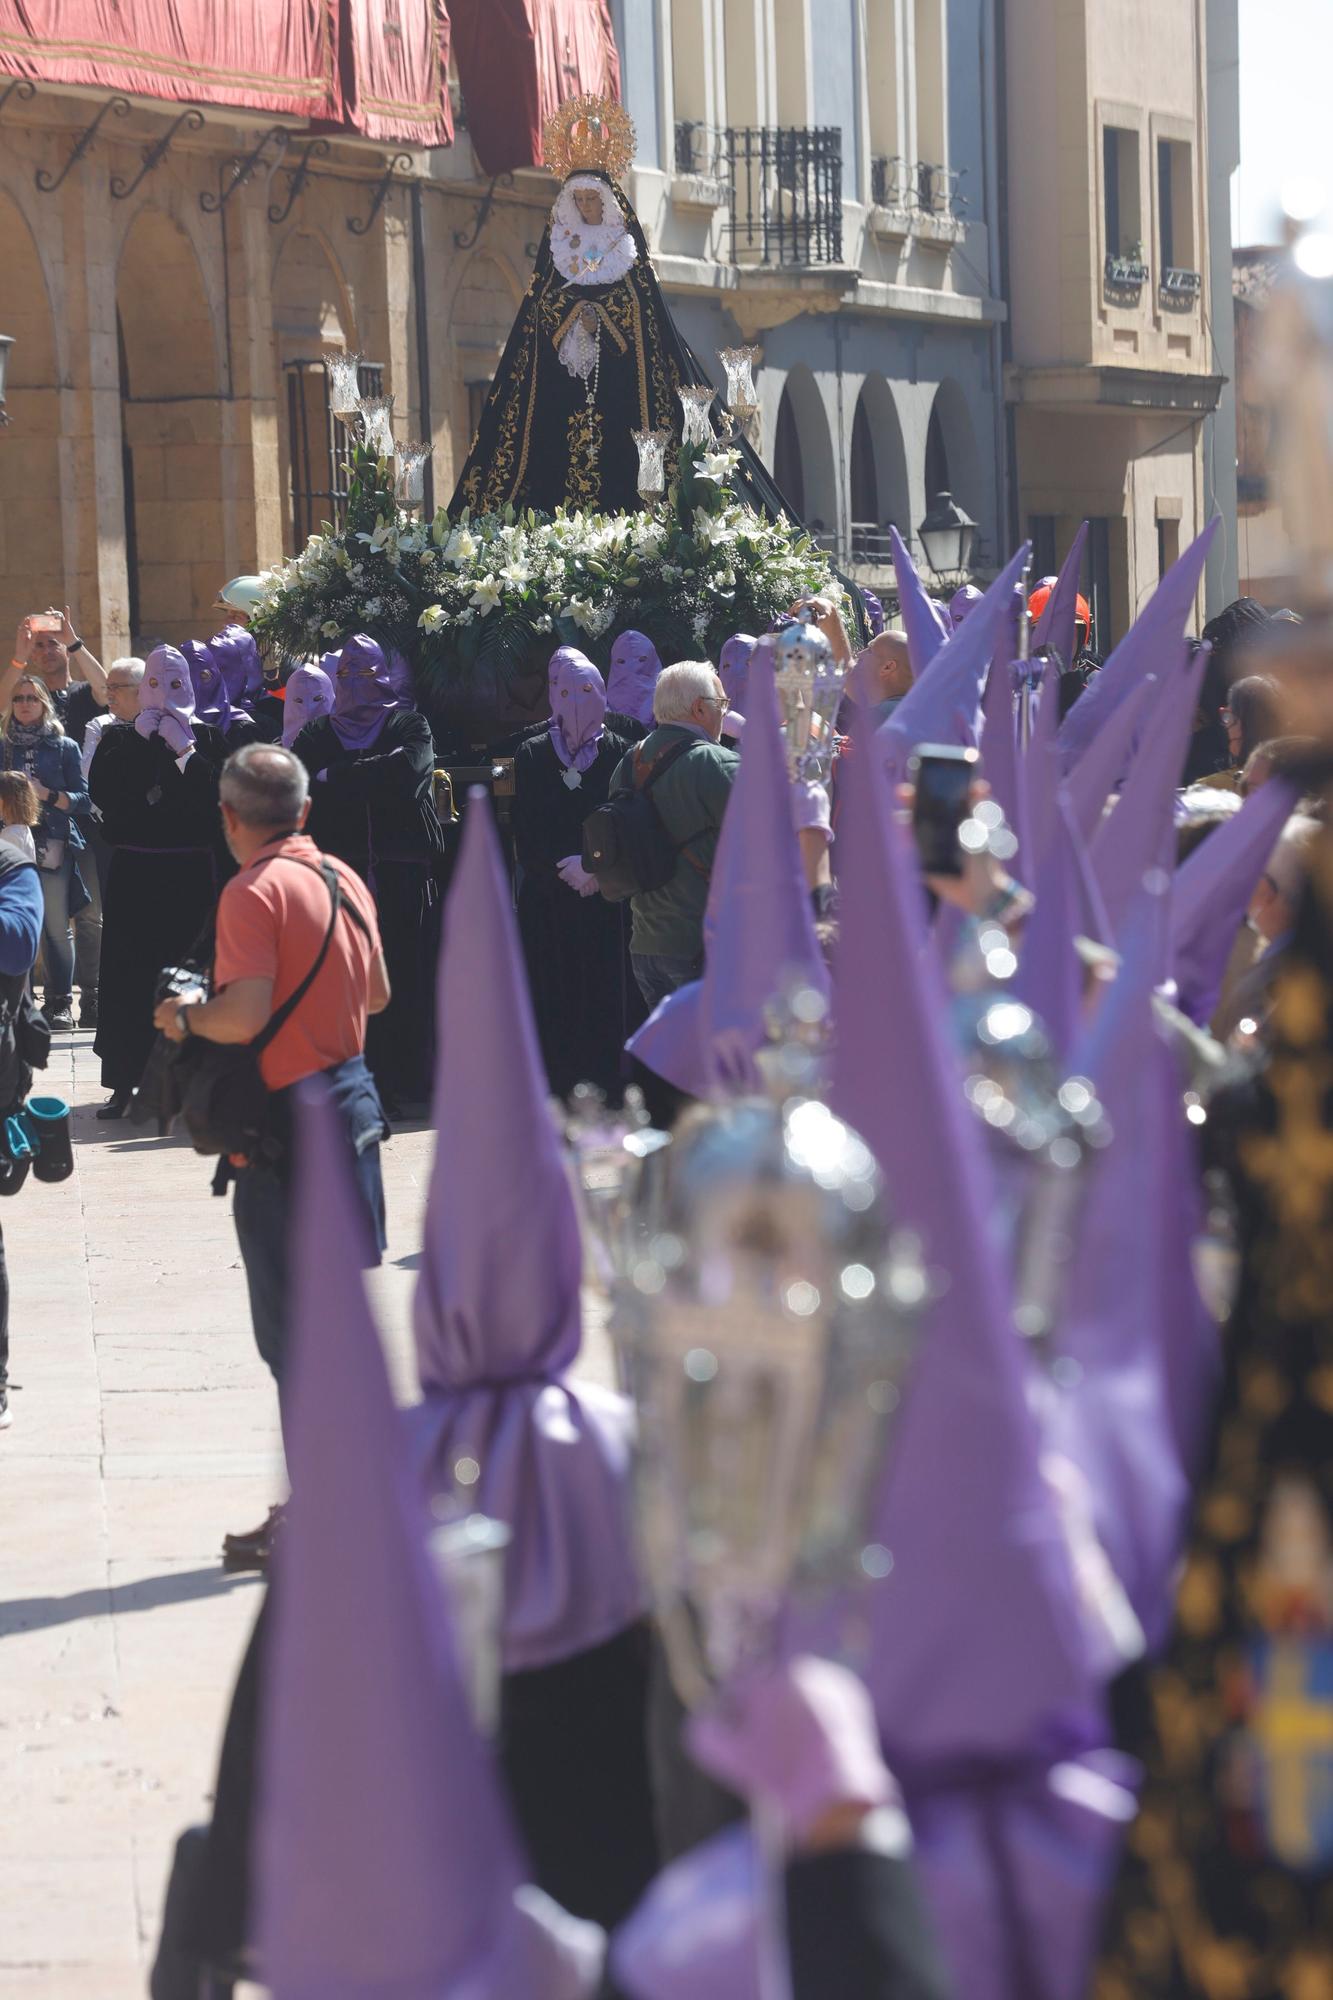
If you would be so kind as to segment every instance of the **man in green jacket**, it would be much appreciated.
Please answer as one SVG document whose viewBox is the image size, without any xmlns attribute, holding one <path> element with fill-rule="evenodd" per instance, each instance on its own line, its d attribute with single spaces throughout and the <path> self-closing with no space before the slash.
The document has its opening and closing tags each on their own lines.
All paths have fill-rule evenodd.
<svg viewBox="0 0 1333 2000">
<path fill-rule="evenodd" d="M 738 754 L 718 742 L 728 702 L 712 664 L 690 661 L 667 666 L 659 675 L 654 690 L 654 729 L 636 749 L 644 768 L 685 740 L 689 744 L 652 784 L 652 798 L 678 854 L 673 875 L 662 888 L 632 897 L 631 957 L 637 984 L 650 1011 L 671 992 L 701 975 L 703 960 L 703 919 L 719 831 L 739 762 Z M 613 776 L 611 789 L 631 781 L 631 758 L 624 759 Z"/>
</svg>

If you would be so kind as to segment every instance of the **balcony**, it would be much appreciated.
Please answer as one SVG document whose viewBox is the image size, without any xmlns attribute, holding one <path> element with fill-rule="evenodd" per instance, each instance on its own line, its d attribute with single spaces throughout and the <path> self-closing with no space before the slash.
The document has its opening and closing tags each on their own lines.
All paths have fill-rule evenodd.
<svg viewBox="0 0 1333 2000">
<path fill-rule="evenodd" d="M 730 192 L 728 236 L 732 262 L 749 267 L 802 267 L 841 266 L 843 259 L 842 160 L 840 128 L 729 128 L 724 132 L 726 171 Z"/>
<path fill-rule="evenodd" d="M 1190 311 L 1201 296 L 1201 274 L 1196 271 L 1172 267 L 1163 271 L 1159 288 L 1159 299 L 1163 306 L 1176 311 Z"/>
<path fill-rule="evenodd" d="M 1104 286 L 1108 303 L 1123 306 L 1132 306 L 1138 303 L 1149 276 L 1148 266 L 1136 256 L 1108 253 L 1104 264 Z"/>
<path fill-rule="evenodd" d="M 968 204 L 959 186 L 965 170 L 953 170 L 941 164 L 910 161 L 900 156 L 877 156 L 872 161 L 872 203 L 875 207 L 960 220 Z"/>
</svg>

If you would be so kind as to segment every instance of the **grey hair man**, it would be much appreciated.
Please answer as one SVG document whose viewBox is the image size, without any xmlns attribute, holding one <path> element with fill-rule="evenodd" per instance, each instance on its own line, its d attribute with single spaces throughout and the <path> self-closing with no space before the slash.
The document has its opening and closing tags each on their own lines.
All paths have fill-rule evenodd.
<svg viewBox="0 0 1333 2000">
<path fill-rule="evenodd" d="M 308 775 L 302 762 L 281 746 L 251 743 L 232 755 L 222 769 L 219 791 L 225 838 L 239 870 L 222 891 L 217 911 L 211 997 L 166 998 L 153 1017 L 160 1032 L 177 1042 L 192 1036 L 223 1045 L 251 1043 L 283 1015 L 258 1057 L 261 1077 L 267 1088 L 275 1156 L 234 1163 L 234 1218 L 246 1273 L 256 1342 L 281 1391 L 288 1340 L 288 1217 L 291 1177 L 285 1150 L 293 1090 L 306 1078 L 321 1076 L 336 1113 L 366 1215 L 366 1261 L 378 1265 L 386 1238 L 379 1144 L 389 1131 L 363 1054 L 368 1016 L 386 1008 L 390 994 L 373 897 L 353 869 L 318 850 L 303 830 L 309 809 Z M 223 1557 L 228 1568 L 265 1568 L 280 1515 L 276 1509 L 258 1531 L 225 1539 Z"/>
<path fill-rule="evenodd" d="M 663 668 L 655 684 L 653 701 L 655 728 L 616 769 L 611 788 L 651 785 L 653 801 L 677 853 L 672 877 L 660 888 L 632 897 L 631 958 L 636 981 L 650 1010 L 671 992 L 701 975 L 703 956 L 703 919 L 718 836 L 739 762 L 737 753 L 719 742 L 728 702 L 715 668 L 707 661 L 683 661 Z"/>
</svg>

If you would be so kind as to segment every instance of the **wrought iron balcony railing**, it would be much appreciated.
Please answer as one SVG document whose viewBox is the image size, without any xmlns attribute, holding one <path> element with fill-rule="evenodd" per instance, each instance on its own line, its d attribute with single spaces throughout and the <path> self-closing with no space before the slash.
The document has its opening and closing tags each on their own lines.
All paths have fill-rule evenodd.
<svg viewBox="0 0 1333 2000">
<path fill-rule="evenodd" d="M 872 202 L 876 206 L 943 217 L 960 218 L 968 205 L 960 190 L 960 183 L 966 171 L 926 162 L 914 162 L 900 156 L 877 156 L 872 161 Z"/>
<path fill-rule="evenodd" d="M 1105 259 L 1104 278 L 1106 292 L 1114 302 L 1127 304 L 1137 301 L 1149 276 L 1147 264 L 1132 256 L 1108 253 Z"/>
<path fill-rule="evenodd" d="M 1177 309 L 1190 309 L 1201 294 L 1201 274 L 1197 271 L 1171 267 L 1163 271 L 1159 291 L 1162 303 Z"/>
<path fill-rule="evenodd" d="M 676 173 L 724 183 L 729 180 L 729 172 L 726 129 L 691 120 L 677 120 L 675 125 L 674 148 L 674 164 Z"/>
<path fill-rule="evenodd" d="M 819 128 L 728 128 L 725 133 L 726 178 L 730 186 L 729 238 L 732 261 L 743 265 L 812 267 L 843 263 L 842 155 L 840 127 Z"/>
</svg>

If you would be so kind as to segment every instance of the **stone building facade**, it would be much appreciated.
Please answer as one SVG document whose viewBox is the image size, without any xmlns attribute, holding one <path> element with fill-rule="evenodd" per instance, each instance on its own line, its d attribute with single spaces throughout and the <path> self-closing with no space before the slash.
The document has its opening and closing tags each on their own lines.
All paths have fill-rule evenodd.
<svg viewBox="0 0 1333 2000">
<path fill-rule="evenodd" d="M 1235 0 L 1009 0 L 1005 10 L 1007 397 L 1011 412 L 1016 528 L 1033 535 L 1038 569 L 1053 568 L 1084 516 L 1092 520 L 1088 577 L 1098 644 L 1104 651 L 1122 635 L 1166 568 L 1227 494 L 1210 473 L 1206 445 L 1234 450 L 1211 422 L 1226 385 L 1211 329 L 1230 299 L 1215 300 L 1211 232 L 1229 226 L 1210 159 L 1209 98 L 1220 90 L 1208 62 L 1209 14 L 1216 34 Z M 1213 578 L 1214 595 L 1223 595 L 1229 577 L 1220 567 Z"/>
<path fill-rule="evenodd" d="M 0 432 L 0 621 L 8 631 L 33 606 L 66 602 L 103 659 L 144 640 L 207 635 L 219 584 L 295 548 L 336 507 L 336 442 L 325 404 L 322 356 L 333 345 L 362 352 L 373 384 L 394 395 L 398 435 L 431 438 L 433 495 L 446 501 L 524 287 L 553 189 L 543 170 L 483 175 L 461 114 L 452 147 L 404 150 L 220 105 L 184 120 L 181 106 L 44 83 L 29 97 L 0 83 L 0 333 L 11 334 L 7 428 Z M 1003 540 L 993 120 L 983 84 L 991 0 L 612 0 L 625 96 L 640 138 L 631 191 L 685 334 L 721 385 L 720 346 L 759 345 L 763 452 L 818 533 L 865 579 L 885 582 L 888 521 L 912 538 L 937 489 L 947 487 L 979 525 L 982 566 Z M 142 176 L 146 153 L 169 136 L 170 146 Z"/>
<path fill-rule="evenodd" d="M 987 568 L 1004 537 L 995 156 L 993 6 L 986 0 L 623 0 L 616 7 L 624 96 L 639 133 L 633 193 L 684 334 L 720 385 L 717 349 L 745 342 L 761 349 L 762 453 L 807 521 L 858 577 L 887 586 L 887 524 L 916 546 L 919 523 L 942 487 L 979 523 L 977 562 Z"/>
</svg>

